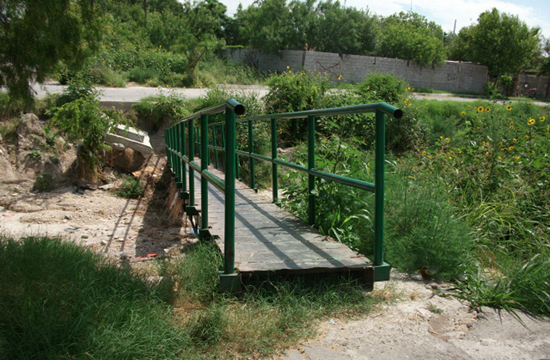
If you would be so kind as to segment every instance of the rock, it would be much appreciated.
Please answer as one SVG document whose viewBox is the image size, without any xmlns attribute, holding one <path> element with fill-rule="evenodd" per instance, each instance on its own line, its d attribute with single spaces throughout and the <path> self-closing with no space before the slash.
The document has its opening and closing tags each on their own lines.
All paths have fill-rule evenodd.
<svg viewBox="0 0 550 360">
<path fill-rule="evenodd" d="M 70 220 L 74 219 L 73 218 L 72 215 L 65 215 L 65 219 Z"/>
<path fill-rule="evenodd" d="M 141 153 L 132 149 L 132 148 L 127 147 L 122 151 L 118 151 L 114 150 L 106 154 L 106 158 L 110 165 L 119 169 L 130 172 L 136 171 L 142 167 L 146 159 Z"/>
<path fill-rule="evenodd" d="M 106 245 L 108 243 L 104 240 L 103 240 L 99 243 L 102 245 Z"/>
<path fill-rule="evenodd" d="M 83 239 L 87 239 L 90 237 L 87 235 L 82 235 L 81 238 Z"/>
<path fill-rule="evenodd" d="M 38 117 L 34 114 L 28 113 L 21 116 L 18 127 L 16 131 L 18 139 L 18 146 L 19 150 L 30 150 L 35 149 L 42 144 L 42 138 L 44 135 L 44 131 L 42 126 L 39 121 Z"/>
</svg>

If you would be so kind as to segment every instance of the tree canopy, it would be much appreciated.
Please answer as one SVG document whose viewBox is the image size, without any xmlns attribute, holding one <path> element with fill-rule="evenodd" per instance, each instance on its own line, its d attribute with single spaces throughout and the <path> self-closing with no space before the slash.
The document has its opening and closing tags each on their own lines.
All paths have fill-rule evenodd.
<svg viewBox="0 0 550 360">
<path fill-rule="evenodd" d="M 6 86 L 12 95 L 28 99 L 32 96 L 29 82 L 34 81 L 42 82 L 61 60 L 72 68 L 78 66 L 84 58 L 92 53 L 97 47 L 97 40 L 99 36 L 99 28 L 92 1 L 86 0 L 45 0 L 41 1 L 23 0 L 2 0 L 0 4 L 0 86 Z"/>
<path fill-rule="evenodd" d="M 460 31 L 450 54 L 451 59 L 477 62 L 487 65 L 491 76 L 496 77 L 507 74 L 515 76 L 533 61 L 539 52 L 540 41 L 538 28 L 530 28 L 516 16 L 499 12 L 495 7 L 490 11 L 484 12 L 479 16 L 477 24 L 464 28 Z"/>
</svg>

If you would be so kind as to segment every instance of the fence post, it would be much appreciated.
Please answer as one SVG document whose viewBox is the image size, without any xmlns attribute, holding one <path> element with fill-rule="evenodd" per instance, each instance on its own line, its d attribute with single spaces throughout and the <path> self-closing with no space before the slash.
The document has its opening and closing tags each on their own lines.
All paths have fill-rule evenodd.
<svg viewBox="0 0 550 360">
<path fill-rule="evenodd" d="M 376 110 L 375 139 L 376 142 L 375 147 L 375 230 L 374 253 L 374 266 L 381 266 L 384 262 L 383 242 L 384 236 L 384 179 L 385 157 L 385 116 L 383 112 L 379 110 Z"/>
<path fill-rule="evenodd" d="M 205 177 L 201 175 L 201 226 L 199 230 L 199 237 L 203 240 L 211 238 L 208 228 L 208 181 Z M 200 143 L 201 151 L 202 155 L 201 160 L 201 170 L 205 172 L 208 168 L 209 163 L 208 134 L 208 115 L 202 115 L 200 121 L 200 134 L 201 138 Z"/>
<path fill-rule="evenodd" d="M 181 159 L 181 168 L 182 190 L 179 196 L 183 199 L 186 200 L 188 196 L 187 189 L 187 184 L 186 163 Z M 187 150 L 186 152 L 185 129 L 185 123 L 182 122 L 178 124 L 178 129 L 177 131 L 179 135 L 180 144 L 181 152 L 182 157 L 186 156 Z"/>
<path fill-rule="evenodd" d="M 216 133 L 215 128 L 216 130 L 216 125 L 212 126 L 212 130 L 213 142 L 214 147 L 217 147 L 217 142 Z M 218 150 L 214 149 L 214 165 L 216 169 L 219 169 L 218 158 Z"/>
<path fill-rule="evenodd" d="M 273 118 L 271 120 L 271 156 L 273 160 L 277 159 L 278 154 L 277 153 L 277 120 Z M 279 204 L 278 195 L 278 168 L 274 161 L 272 164 L 272 193 L 273 203 Z"/>
<path fill-rule="evenodd" d="M 189 130 L 188 128 L 189 142 L 189 162 L 194 161 L 195 153 L 195 141 L 194 120 L 192 119 L 188 121 Z M 195 206 L 195 197 L 194 170 L 190 165 L 189 170 L 189 206 Z"/>
<path fill-rule="evenodd" d="M 308 119 L 308 170 L 315 170 L 315 116 L 309 116 Z M 312 193 L 315 189 L 315 176 L 311 174 L 308 174 L 308 224 L 312 226 L 315 224 L 315 195 Z"/>
<path fill-rule="evenodd" d="M 257 189 L 255 185 L 255 170 L 254 165 L 255 167 L 254 158 L 251 156 L 254 151 L 253 127 L 252 121 L 248 121 L 248 145 L 249 155 L 250 177 L 250 187 L 253 189 L 257 191 Z"/>
</svg>

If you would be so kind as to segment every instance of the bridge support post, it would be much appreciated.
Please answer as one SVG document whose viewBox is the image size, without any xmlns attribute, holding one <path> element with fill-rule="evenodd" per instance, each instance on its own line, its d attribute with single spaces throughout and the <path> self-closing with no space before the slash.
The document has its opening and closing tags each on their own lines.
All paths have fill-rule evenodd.
<svg viewBox="0 0 550 360">
<path fill-rule="evenodd" d="M 226 109 L 226 115 L 225 128 L 226 132 L 225 137 L 226 141 L 225 164 L 225 213 L 224 246 L 224 276 L 234 274 L 235 250 L 235 188 L 236 166 L 236 116 L 233 109 Z"/>
<path fill-rule="evenodd" d="M 376 138 L 375 153 L 375 230 L 374 253 L 374 280 L 377 281 L 389 280 L 390 266 L 384 262 L 384 252 L 383 248 L 384 244 L 384 190 L 385 152 L 385 114 L 381 111 L 376 109 L 375 140 Z"/>
<path fill-rule="evenodd" d="M 309 116 L 308 119 L 308 171 L 315 170 L 315 116 Z M 315 196 L 313 193 L 315 189 L 315 176 L 310 173 L 308 176 L 308 225 L 312 226 L 315 225 Z"/>
</svg>

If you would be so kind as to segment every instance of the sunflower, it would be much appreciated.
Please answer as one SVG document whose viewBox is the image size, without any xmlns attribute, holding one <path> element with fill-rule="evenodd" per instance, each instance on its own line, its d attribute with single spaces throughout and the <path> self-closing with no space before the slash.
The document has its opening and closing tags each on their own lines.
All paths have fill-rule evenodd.
<svg viewBox="0 0 550 360">
<path fill-rule="evenodd" d="M 485 112 L 489 112 L 492 110 L 489 108 L 485 108 Z"/>
<path fill-rule="evenodd" d="M 462 116 L 465 116 L 466 114 L 465 110 L 464 112 L 463 110 L 461 113 Z"/>
<path fill-rule="evenodd" d="M 529 118 L 528 121 L 528 125 L 531 126 L 535 124 L 536 120 L 532 118 Z"/>
<path fill-rule="evenodd" d="M 506 108 L 506 110 L 511 111 L 512 110 L 512 106 L 511 105 L 507 105 Z"/>
<path fill-rule="evenodd" d="M 484 111 L 484 107 L 482 106 L 480 106 L 477 108 L 478 112 L 483 112 Z"/>
</svg>

